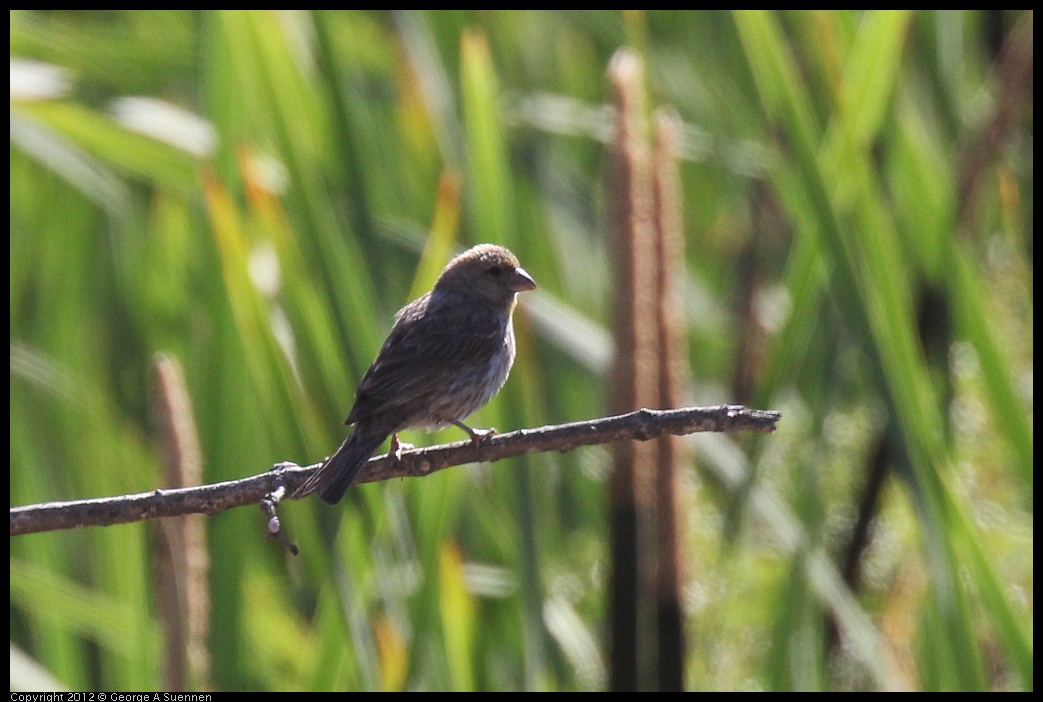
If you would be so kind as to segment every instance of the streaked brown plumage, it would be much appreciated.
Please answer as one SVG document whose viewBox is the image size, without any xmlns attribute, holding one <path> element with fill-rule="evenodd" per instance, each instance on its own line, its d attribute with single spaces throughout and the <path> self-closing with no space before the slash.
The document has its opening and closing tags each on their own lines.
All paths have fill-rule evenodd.
<svg viewBox="0 0 1043 702">
<path fill-rule="evenodd" d="M 444 268 L 431 291 L 402 308 L 396 316 L 392 330 L 357 389 L 355 402 L 345 422 L 355 429 L 336 452 L 296 492 L 301 496 L 316 490 L 324 501 L 333 504 L 341 499 L 371 455 L 390 434 L 394 452 L 399 431 L 408 428 L 440 429 L 455 423 L 477 440 L 485 433 L 470 429 L 461 421 L 495 396 L 506 380 L 516 355 L 512 319 L 518 292 L 534 289 L 537 285 L 507 248 L 483 243 L 458 255 Z"/>
</svg>

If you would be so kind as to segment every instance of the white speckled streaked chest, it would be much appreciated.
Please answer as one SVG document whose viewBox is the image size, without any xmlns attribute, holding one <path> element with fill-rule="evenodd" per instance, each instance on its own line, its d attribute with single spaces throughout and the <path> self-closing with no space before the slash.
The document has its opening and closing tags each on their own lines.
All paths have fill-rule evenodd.
<svg viewBox="0 0 1043 702">
<path fill-rule="evenodd" d="M 441 429 L 451 425 L 453 421 L 461 421 L 492 399 L 503 386 L 507 379 L 516 355 L 516 345 L 512 322 L 509 316 L 505 318 L 503 333 L 505 338 L 504 350 L 494 355 L 491 361 L 478 372 L 458 375 L 443 394 L 433 403 L 426 428 Z"/>
</svg>

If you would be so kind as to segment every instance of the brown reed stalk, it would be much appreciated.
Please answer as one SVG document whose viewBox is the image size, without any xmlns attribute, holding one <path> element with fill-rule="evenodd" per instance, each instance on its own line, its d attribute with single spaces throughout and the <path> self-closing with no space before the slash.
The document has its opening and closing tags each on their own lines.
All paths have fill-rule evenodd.
<svg viewBox="0 0 1043 702">
<path fill-rule="evenodd" d="M 653 187 L 655 220 L 656 306 L 656 322 L 658 330 L 658 407 L 666 408 L 682 404 L 689 377 L 687 362 L 687 336 L 680 285 L 684 261 L 682 202 L 678 157 L 682 125 L 679 117 L 673 109 L 658 109 L 655 116 L 655 140 L 653 156 Z M 680 691 L 684 689 L 685 638 L 678 551 L 678 513 L 676 489 L 679 470 L 684 459 L 681 442 L 675 436 L 662 436 L 657 441 L 658 458 L 655 481 L 656 535 L 656 656 L 658 691 Z"/>
<path fill-rule="evenodd" d="M 647 144 L 642 62 L 636 54 L 623 48 L 614 55 L 607 70 L 616 116 L 615 134 L 610 146 L 609 201 L 615 272 L 615 308 L 614 329 L 616 348 L 610 411 L 620 413 L 655 404 L 658 400 L 657 335 L 654 307 L 655 269 L 650 162 Z M 646 547 L 654 541 L 654 519 L 656 443 L 619 442 L 613 445 L 613 471 L 610 484 L 612 573 L 610 604 L 611 651 L 610 656 L 610 687 L 614 690 L 636 690 L 651 682 L 650 670 L 654 668 L 654 552 Z"/>
<path fill-rule="evenodd" d="M 204 515 L 195 514 L 176 517 L 158 522 L 160 542 L 156 564 L 156 592 L 164 632 L 166 689 L 177 691 L 209 689 L 210 661 L 208 644 L 210 604 L 209 581 L 209 553 L 207 549 Z M 190 401 L 180 364 L 171 356 L 159 353 L 152 363 L 157 395 L 157 414 L 164 462 L 166 484 L 179 487 L 202 483 L 202 457 Z"/>
</svg>

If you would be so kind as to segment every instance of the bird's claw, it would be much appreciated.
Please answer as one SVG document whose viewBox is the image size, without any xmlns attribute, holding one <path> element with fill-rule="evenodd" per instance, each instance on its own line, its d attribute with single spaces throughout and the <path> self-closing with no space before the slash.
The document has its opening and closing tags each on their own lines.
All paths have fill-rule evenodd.
<svg viewBox="0 0 1043 702">
<path fill-rule="evenodd" d="M 499 433 L 495 428 L 489 428 L 487 429 L 471 429 L 470 436 L 471 441 L 474 446 L 478 445 L 487 438 Z"/>
<path fill-rule="evenodd" d="M 415 448 L 414 444 L 400 441 L 395 433 L 392 437 L 388 455 L 396 462 L 401 461 L 402 451 L 407 450 L 411 450 Z"/>
<path fill-rule="evenodd" d="M 454 420 L 452 423 L 469 434 L 472 444 L 475 446 L 479 445 L 484 439 L 497 433 L 496 428 L 480 429 L 474 429 L 458 420 Z"/>
</svg>

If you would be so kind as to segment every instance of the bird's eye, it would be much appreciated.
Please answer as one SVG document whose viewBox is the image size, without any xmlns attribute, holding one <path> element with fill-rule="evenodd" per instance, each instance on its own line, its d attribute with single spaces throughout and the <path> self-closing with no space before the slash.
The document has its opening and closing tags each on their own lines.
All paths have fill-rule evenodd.
<svg viewBox="0 0 1043 702">
<path fill-rule="evenodd" d="M 504 271 L 502 267 L 498 265 L 494 265 L 488 269 L 489 274 L 495 277 L 499 277 Z"/>
</svg>

